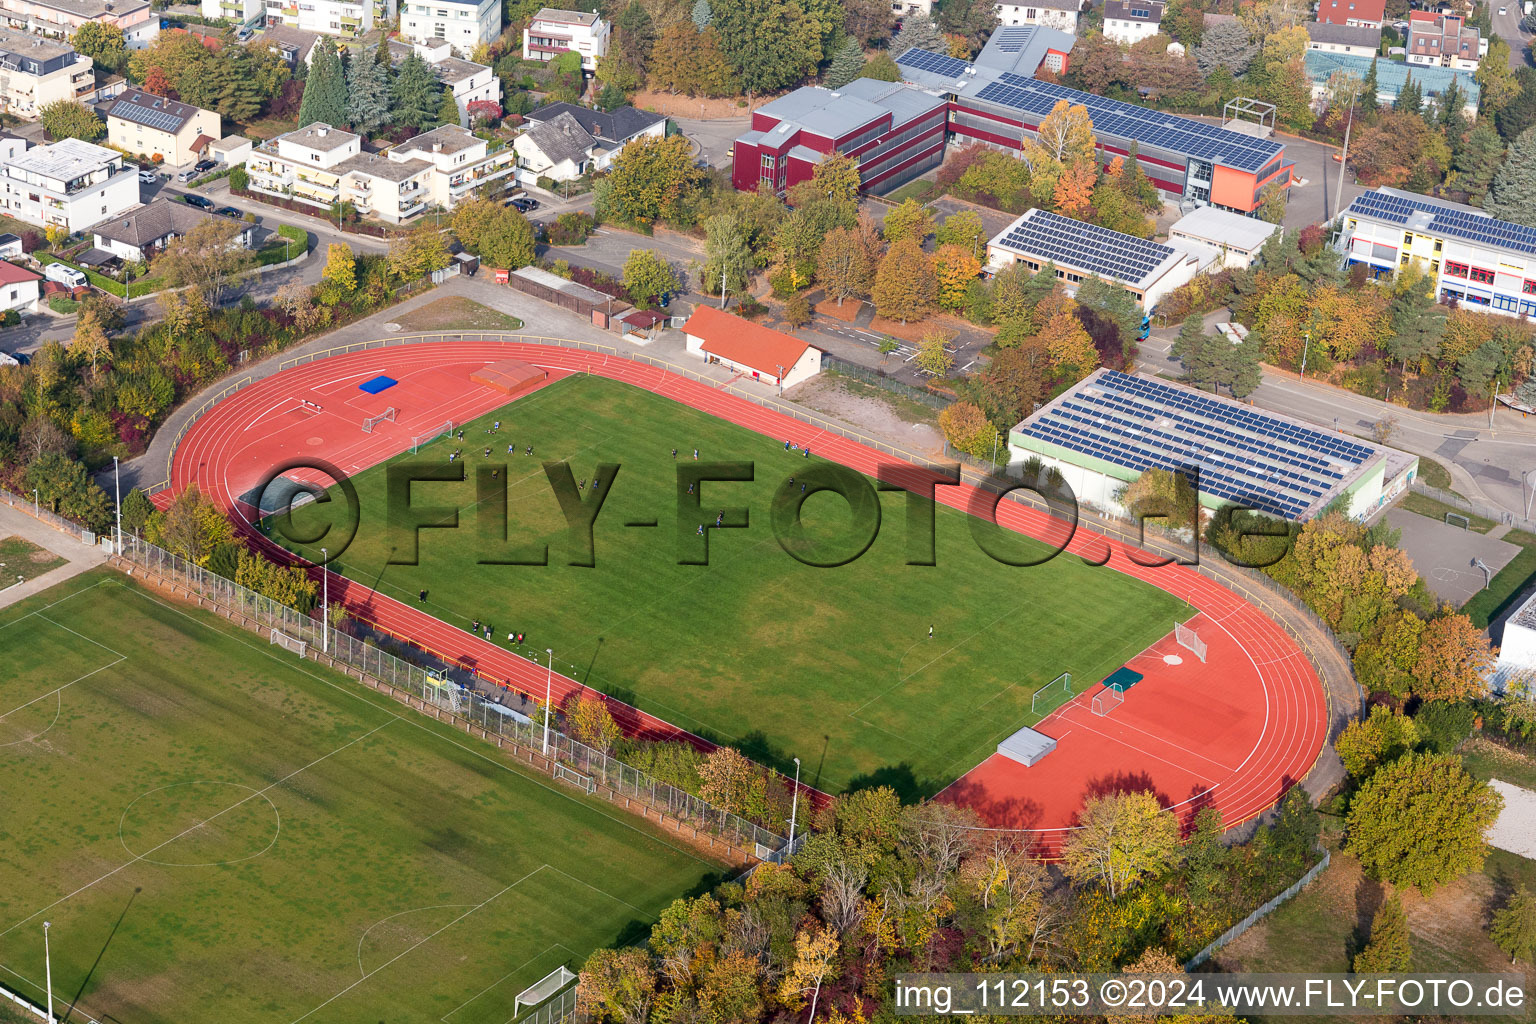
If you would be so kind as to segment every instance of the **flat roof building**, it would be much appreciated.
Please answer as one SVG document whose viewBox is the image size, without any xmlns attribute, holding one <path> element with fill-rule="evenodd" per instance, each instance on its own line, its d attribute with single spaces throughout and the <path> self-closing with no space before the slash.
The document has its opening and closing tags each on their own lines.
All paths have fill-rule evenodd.
<svg viewBox="0 0 1536 1024">
<path fill-rule="evenodd" d="M 1379 188 L 1355 198 L 1343 214 L 1343 227 L 1337 242 L 1349 265 L 1364 264 L 1377 276 L 1393 276 L 1403 266 L 1416 265 L 1431 279 L 1439 299 L 1493 312 L 1536 319 L 1536 229 L 1493 218 L 1478 208 L 1396 189 Z"/>
<path fill-rule="evenodd" d="M 1252 265 L 1265 243 L 1279 230 L 1279 226 L 1257 218 L 1248 217 L 1207 206 L 1198 208 L 1171 225 L 1169 232 L 1170 242 L 1181 241 L 1196 243 L 1216 249 L 1220 254 L 1221 266 L 1241 269 Z"/>
<path fill-rule="evenodd" d="M 56 225 L 75 233 L 139 204 L 138 170 L 124 167 L 122 153 L 72 138 L 30 149 L 10 159 L 0 170 L 0 208 L 14 217 L 45 227 Z"/>
<path fill-rule="evenodd" d="M 1178 471 L 1198 470 L 1199 503 L 1208 509 L 1235 502 L 1286 520 L 1308 520 L 1341 498 L 1350 517 L 1366 518 L 1400 493 L 1417 473 L 1418 458 L 1177 383 L 1101 368 L 1015 426 L 1009 433 L 1010 462 L 1036 458 L 1060 470 L 1078 500 L 1120 515 L 1125 513 L 1117 494 L 1147 469 Z"/>
<path fill-rule="evenodd" d="M 1017 262 L 1036 272 L 1051 263 L 1057 277 L 1067 283 L 1069 292 L 1087 278 L 1097 277 L 1123 285 L 1145 310 L 1155 305 L 1164 295 L 1188 281 L 1218 258 L 1217 250 L 1208 246 L 1166 245 L 1071 219 L 1037 208 L 1023 214 L 988 243 L 986 272 L 993 274 Z"/>
</svg>

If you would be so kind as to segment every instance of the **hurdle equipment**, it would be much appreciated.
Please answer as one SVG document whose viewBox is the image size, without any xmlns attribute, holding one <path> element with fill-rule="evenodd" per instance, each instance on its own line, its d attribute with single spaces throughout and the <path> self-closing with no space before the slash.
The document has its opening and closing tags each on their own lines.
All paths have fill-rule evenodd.
<svg viewBox="0 0 1536 1024">
<path fill-rule="evenodd" d="M 318 413 L 323 411 L 323 407 L 319 404 L 306 399 L 299 399 L 301 408 L 306 411 L 313 413 Z"/>
<path fill-rule="evenodd" d="M 373 416 L 365 418 L 362 424 L 362 429 L 364 433 L 372 433 L 375 427 L 380 423 L 388 421 L 393 422 L 396 418 L 396 409 L 392 406 L 388 406 L 384 411 Z"/>
<path fill-rule="evenodd" d="M 1176 642 L 1188 650 L 1203 663 L 1206 661 L 1207 646 L 1194 630 L 1182 623 L 1176 622 L 1174 630 Z"/>
<path fill-rule="evenodd" d="M 292 637 L 273 627 L 270 632 L 270 644 L 279 645 L 285 649 L 294 652 L 301 658 L 306 657 L 307 645 L 305 641 Z"/>
<path fill-rule="evenodd" d="M 1094 715 L 1101 717 L 1108 716 L 1113 710 L 1124 702 L 1124 695 L 1122 690 L 1111 687 L 1107 687 L 1094 697 L 1091 703 L 1091 709 Z"/>
<path fill-rule="evenodd" d="M 448 420 L 436 428 L 431 432 L 413 437 L 411 451 L 414 455 L 422 445 L 427 444 L 441 437 L 451 437 L 454 429 L 454 421 Z"/>
<path fill-rule="evenodd" d="M 1059 706 L 1072 696 L 1071 672 L 1064 672 L 1034 693 L 1031 699 L 1031 714 L 1042 717 Z"/>
</svg>

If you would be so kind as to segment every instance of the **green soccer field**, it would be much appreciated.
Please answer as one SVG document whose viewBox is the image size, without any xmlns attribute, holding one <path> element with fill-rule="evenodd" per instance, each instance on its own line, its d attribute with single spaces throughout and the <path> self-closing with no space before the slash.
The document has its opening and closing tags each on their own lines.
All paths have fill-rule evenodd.
<svg viewBox="0 0 1536 1024">
<path fill-rule="evenodd" d="M 1000 739 L 1034 721 L 1030 698 L 1037 687 L 1068 671 L 1080 691 L 1168 632 L 1188 611 L 1182 601 L 1116 572 L 1064 555 L 1030 568 L 1005 565 L 986 554 L 972 535 L 972 524 L 1017 560 L 1046 550 L 1042 545 L 941 506 L 936 517 L 936 565 L 906 565 L 906 495 L 882 494 L 883 526 L 867 553 L 840 568 L 809 567 L 781 550 L 766 514 L 775 489 L 816 462 L 768 438 L 627 384 L 585 375 L 565 378 L 467 425 L 463 442 L 443 440 L 354 477 L 361 508 L 361 524 L 338 569 L 412 605 L 424 589 L 434 615 L 463 630 L 475 619 L 491 624 L 503 646 L 509 629 L 525 633 L 525 653 L 555 649 L 558 669 L 660 717 L 786 770 L 799 755 L 808 782 L 831 793 L 874 779 L 914 796 L 935 793 L 988 755 Z M 600 462 L 621 465 L 594 527 L 594 567 L 573 567 L 564 518 L 540 463 L 570 459 L 574 478 L 592 483 Z M 466 481 L 416 483 L 412 505 L 460 509 L 458 529 L 421 529 L 418 565 L 400 565 L 411 547 L 405 510 L 388 511 L 386 469 L 405 460 L 444 469 L 452 449 L 462 446 L 469 471 Z M 703 460 L 750 460 L 754 481 L 702 484 L 703 510 L 679 514 L 678 467 L 692 467 L 695 447 Z M 852 520 L 847 503 L 824 492 L 805 503 L 805 524 L 812 537 L 844 538 Z M 678 563 L 702 550 L 697 526 L 738 505 L 747 509 L 747 527 L 708 530 L 708 566 Z M 340 502 L 301 506 L 293 524 L 306 533 L 334 519 Z M 506 466 L 487 502 L 480 503 L 475 476 L 482 467 Z M 520 556 L 548 544 L 548 566 L 486 564 Z M 494 490 L 509 484 L 504 535 Z M 653 519 L 655 528 L 624 525 Z"/>
<path fill-rule="evenodd" d="M 263 1024 L 298 1022 L 500 1024 L 511 1018 L 515 993 L 562 965 L 576 969 L 592 949 L 641 934 L 671 900 L 714 877 L 720 868 L 634 819 L 517 770 L 490 747 L 207 615 L 166 603 L 110 570 L 96 570 L 0 613 L 0 981 L 39 1004 L 43 998 L 43 921 L 50 921 L 54 999 L 105 1022 Z"/>
</svg>

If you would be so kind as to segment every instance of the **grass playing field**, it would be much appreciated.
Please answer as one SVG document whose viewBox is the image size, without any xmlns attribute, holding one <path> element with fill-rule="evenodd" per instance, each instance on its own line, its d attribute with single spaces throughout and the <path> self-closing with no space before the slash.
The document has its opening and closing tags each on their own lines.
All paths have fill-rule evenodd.
<svg viewBox="0 0 1536 1024">
<path fill-rule="evenodd" d="M 882 494 L 883 528 L 865 555 L 837 568 L 809 567 L 781 550 L 766 514 L 774 489 L 816 463 L 770 439 L 627 384 L 576 375 L 553 383 L 466 427 L 463 442 L 444 440 L 399 458 L 441 467 L 460 445 L 471 472 L 464 482 L 414 484 L 413 505 L 460 508 L 459 528 L 420 530 L 419 565 L 386 564 L 408 551 L 409 535 L 390 527 L 385 464 L 356 477 L 362 523 L 339 567 L 344 573 L 412 604 L 424 588 L 434 614 L 463 629 L 475 618 L 493 625 L 499 642 L 515 629 L 541 660 L 551 646 L 563 671 L 666 719 L 787 770 L 798 755 L 809 783 L 835 793 L 863 780 L 891 783 L 909 795 L 931 795 L 984 758 L 1001 738 L 1032 721 L 1029 702 L 1034 689 L 1068 670 L 1081 690 L 1163 635 L 1187 613 L 1182 601 L 1120 574 L 1065 555 L 1026 569 L 992 560 L 972 537 L 972 524 L 1015 557 L 1043 552 L 1044 546 L 940 506 L 935 566 L 907 566 L 905 494 Z M 621 464 L 595 525 L 595 567 L 573 567 L 562 514 L 540 462 L 565 459 L 590 488 L 600 462 Z M 703 483 L 701 511 L 677 512 L 690 497 L 676 479 L 677 469 L 692 467 L 695 447 L 703 459 L 755 462 L 753 482 Z M 822 492 L 805 503 L 805 524 L 813 537 L 843 537 L 853 517 L 840 497 Z M 679 564 L 679 549 L 698 550 L 697 526 L 738 505 L 749 509 L 746 528 L 708 529 L 708 566 Z M 509 488 L 505 542 L 496 503 L 479 504 L 474 473 L 499 464 Z M 548 566 L 483 564 L 547 543 Z M 340 503 L 302 506 L 295 524 L 309 531 L 331 517 Z M 624 525 L 653 519 L 655 529 Z"/>
<path fill-rule="evenodd" d="M 110 570 L 96 570 L 0 614 L 0 982 L 36 1001 L 43 1000 L 43 921 L 51 921 L 53 995 L 102 1021 L 287 1024 L 302 1021 L 504 1024 L 517 992 L 562 964 L 577 968 L 591 949 L 637 934 L 673 899 L 712 877 L 718 867 L 627 816 L 517 770 L 490 748 L 212 617 L 164 602 Z"/>
</svg>

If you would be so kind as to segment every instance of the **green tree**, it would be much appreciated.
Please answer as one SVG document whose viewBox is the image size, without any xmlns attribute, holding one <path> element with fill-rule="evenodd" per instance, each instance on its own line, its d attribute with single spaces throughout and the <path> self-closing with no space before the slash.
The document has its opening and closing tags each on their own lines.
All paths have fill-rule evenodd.
<svg viewBox="0 0 1536 1024">
<path fill-rule="evenodd" d="M 145 525 L 155 510 L 154 504 L 140 488 L 134 487 L 128 494 L 123 496 L 121 508 L 122 527 L 125 532 L 137 536 L 142 536 Z"/>
<path fill-rule="evenodd" d="M 106 132 L 106 125 L 95 113 L 80 103 L 70 100 L 61 99 L 43 105 L 39 110 L 40 120 L 48 136 L 55 140 L 70 138 L 91 142 L 101 138 Z"/>
<path fill-rule="evenodd" d="M 857 39 L 849 37 L 837 51 L 823 78 L 823 84 L 828 88 L 837 89 L 862 76 L 865 60 L 862 47 Z"/>
<path fill-rule="evenodd" d="M 457 101 L 450 89 L 444 87 L 436 119 L 436 125 L 457 125 L 461 123 L 460 113 Z"/>
<path fill-rule="evenodd" d="M 850 207 L 857 203 L 861 185 L 857 161 L 841 154 L 835 154 L 817 165 L 813 170 L 811 184 L 818 197 L 824 197 L 831 202 L 844 204 Z"/>
<path fill-rule="evenodd" d="M 705 223 L 705 262 L 702 269 L 701 284 L 707 294 L 720 294 L 722 309 L 727 291 L 741 291 L 745 289 L 748 271 L 753 265 L 753 255 L 748 242 L 746 230 L 739 216 L 734 213 L 722 213 L 709 217 Z"/>
<path fill-rule="evenodd" d="M 127 51 L 124 35 L 120 27 L 100 21 L 86 21 L 76 30 L 71 41 L 76 51 L 92 58 L 96 66 L 112 72 L 119 71 L 126 61 Z"/>
<path fill-rule="evenodd" d="M 1453 157 L 1453 168 L 1461 175 L 1460 181 L 1475 202 L 1480 202 L 1485 195 L 1494 177 L 1504 160 L 1504 143 L 1487 119 L 1481 119 L 1467 134 L 1465 142 Z"/>
<path fill-rule="evenodd" d="M 749 96 L 776 91 L 797 82 L 814 72 L 823 55 L 823 36 L 839 26 L 824 26 L 798 0 L 736 0 L 715 11 L 711 27 L 716 31 L 722 49 L 742 87 Z"/>
<path fill-rule="evenodd" d="M 445 240 L 440 233 L 425 224 L 408 234 L 398 238 L 391 244 L 386 260 L 391 273 L 396 280 L 407 283 L 414 281 L 436 270 L 445 268 L 451 260 Z M 487 243 L 490 229 L 482 239 L 482 247 Z"/>
<path fill-rule="evenodd" d="M 1417 364 L 1438 352 L 1446 327 L 1446 310 L 1436 301 L 1434 281 L 1416 266 L 1410 265 L 1399 272 L 1392 286 L 1392 295 L 1388 307 L 1391 330 L 1383 345 L 1390 357 L 1399 361 L 1405 373 L 1410 362 Z"/>
<path fill-rule="evenodd" d="M 1176 862 L 1179 843 L 1178 821 L 1163 809 L 1153 793 L 1140 791 L 1088 798 L 1079 817 L 1079 827 L 1068 835 L 1062 846 L 1062 868 L 1067 877 L 1078 885 L 1096 882 L 1113 898 L 1127 891 L 1145 877 L 1161 873 Z"/>
<path fill-rule="evenodd" d="M 1369 944 L 1354 957 L 1353 968 L 1354 973 L 1399 973 L 1411 970 L 1411 950 L 1408 925 L 1400 897 L 1394 894 L 1378 908 L 1373 919 Z"/>
<path fill-rule="evenodd" d="M 1418 742 L 1418 734 L 1414 719 L 1383 705 L 1374 705 L 1367 719 L 1350 721 L 1337 739 L 1335 745 L 1347 772 L 1358 780 L 1368 776 L 1381 764 L 1393 761 L 1414 748 Z"/>
<path fill-rule="evenodd" d="M 935 239 L 938 245 L 952 244 L 960 246 L 978 258 L 984 255 L 988 236 L 979 214 L 969 209 L 948 216 L 935 232 Z"/>
<path fill-rule="evenodd" d="M 1211 339 L 1205 333 L 1202 313 L 1192 311 L 1186 318 L 1170 350 L 1170 356 L 1183 366 L 1185 379 L 1215 391 L 1221 374 L 1221 363 L 1219 350 L 1216 346 L 1223 342 L 1219 339 Z"/>
<path fill-rule="evenodd" d="M 1536 963 L 1536 898 L 1525 885 L 1521 884 L 1505 906 L 1494 913 L 1490 931 L 1490 936 L 1498 947 L 1511 957 L 1511 964 L 1520 959 Z"/>
<path fill-rule="evenodd" d="M 1422 115 L 1423 109 L 1423 97 L 1422 88 L 1413 78 L 1409 71 L 1393 105 L 1395 111 Z"/>
<path fill-rule="evenodd" d="M 329 39 L 322 37 L 315 47 L 306 79 L 298 117 L 300 128 L 316 123 L 338 126 L 347 123 L 347 85 L 341 59 Z M 402 124 L 420 123 L 398 119 Z"/>
<path fill-rule="evenodd" d="M 391 118 L 394 123 L 414 129 L 432 125 L 440 107 L 441 83 L 422 57 L 413 51 L 397 67 L 391 90 Z M 305 102 L 313 85 L 314 70 L 310 70 L 311 82 L 306 86 Z M 300 121 L 304 120 L 302 111 Z"/>
<path fill-rule="evenodd" d="M 385 47 L 381 44 L 367 55 L 349 61 L 347 80 L 348 89 L 347 120 L 356 131 L 370 136 L 390 119 L 391 65 L 375 60 L 376 51 Z"/>
<path fill-rule="evenodd" d="M 829 297 L 835 297 L 840 306 L 846 297 L 867 295 L 873 283 L 874 260 L 858 233 L 839 227 L 828 233 L 823 240 L 817 256 L 817 278 Z"/>
<path fill-rule="evenodd" d="M 707 27 L 711 24 L 713 17 L 709 0 L 695 0 L 691 14 L 692 20 L 697 28 L 701 30 Z"/>
<path fill-rule="evenodd" d="M 216 111 L 226 118 L 243 121 L 253 118 L 260 110 L 264 99 L 258 77 L 254 71 L 251 53 L 246 48 L 230 45 L 209 53 L 208 57 L 184 73 L 178 87 L 182 99 L 197 106 Z"/>
<path fill-rule="evenodd" d="M 646 225 L 676 214 L 682 202 L 700 188 L 704 175 L 693 163 L 690 143 L 683 135 L 662 138 L 648 137 L 635 140 L 624 147 L 611 165 L 606 188 L 599 197 L 598 205 L 600 216 L 628 223 Z"/>
<path fill-rule="evenodd" d="M 1507 160 L 1495 175 L 1484 203 L 1485 210 L 1494 217 L 1530 227 L 1536 227 L 1536 128 L 1528 128 L 1518 136 L 1510 147 Z"/>
<path fill-rule="evenodd" d="M 943 53 L 946 49 L 943 39 L 930 17 L 926 13 L 908 13 L 904 18 L 902 28 L 891 41 L 890 52 L 898 55 L 911 48 L 915 48 Z"/>
<path fill-rule="evenodd" d="M 659 308 L 661 299 L 680 290 L 680 285 L 676 274 L 663 258 L 653 250 L 645 249 L 631 250 L 623 268 L 623 283 L 631 299 L 639 308 L 646 309 Z"/>
<path fill-rule="evenodd" d="M 208 218 L 196 224 L 185 234 L 170 241 L 162 251 L 155 264 L 156 269 L 172 286 L 198 286 L 208 305 L 216 308 L 222 300 L 223 290 L 232 278 L 249 268 L 255 260 L 253 254 L 237 243 L 236 238 L 245 227 L 243 223 L 224 218 Z"/>
<path fill-rule="evenodd" d="M 905 323 L 910 320 L 920 320 L 933 309 L 937 295 L 937 281 L 928 258 L 915 238 L 908 237 L 894 244 L 878 265 L 871 294 L 879 315 Z"/>
<path fill-rule="evenodd" d="M 882 228 L 883 234 L 887 242 L 892 245 L 910 237 L 921 244 L 933 230 L 932 215 L 926 207 L 914 199 L 908 198 L 887 213 Z"/>
<path fill-rule="evenodd" d="M 1370 873 L 1396 886 L 1415 885 L 1425 894 L 1481 866 L 1487 849 L 1483 834 L 1497 817 L 1503 801 L 1487 784 L 1473 778 L 1454 755 L 1411 753 L 1377 770 L 1362 786 L 1351 803 L 1347 819 L 1347 845 Z"/>
<path fill-rule="evenodd" d="M 321 276 L 322 283 L 333 288 L 341 295 L 349 294 L 356 289 L 356 257 L 351 247 L 343 243 L 329 243 L 327 250 L 327 260 Z"/>
<path fill-rule="evenodd" d="M 941 379 L 947 376 L 953 368 L 954 360 L 949 350 L 949 344 L 953 337 L 950 333 L 940 330 L 928 330 L 922 335 L 914 362 L 919 369 Z"/>
<path fill-rule="evenodd" d="M 859 77 L 886 82 L 902 82 L 902 75 L 899 67 L 889 53 L 881 51 L 869 59 L 865 64 Z"/>
<path fill-rule="evenodd" d="M 490 267 L 509 269 L 518 269 L 534 262 L 536 250 L 536 243 L 532 227 L 523 215 L 515 210 L 504 207 L 486 227 L 479 239 L 479 256 Z"/>
</svg>

